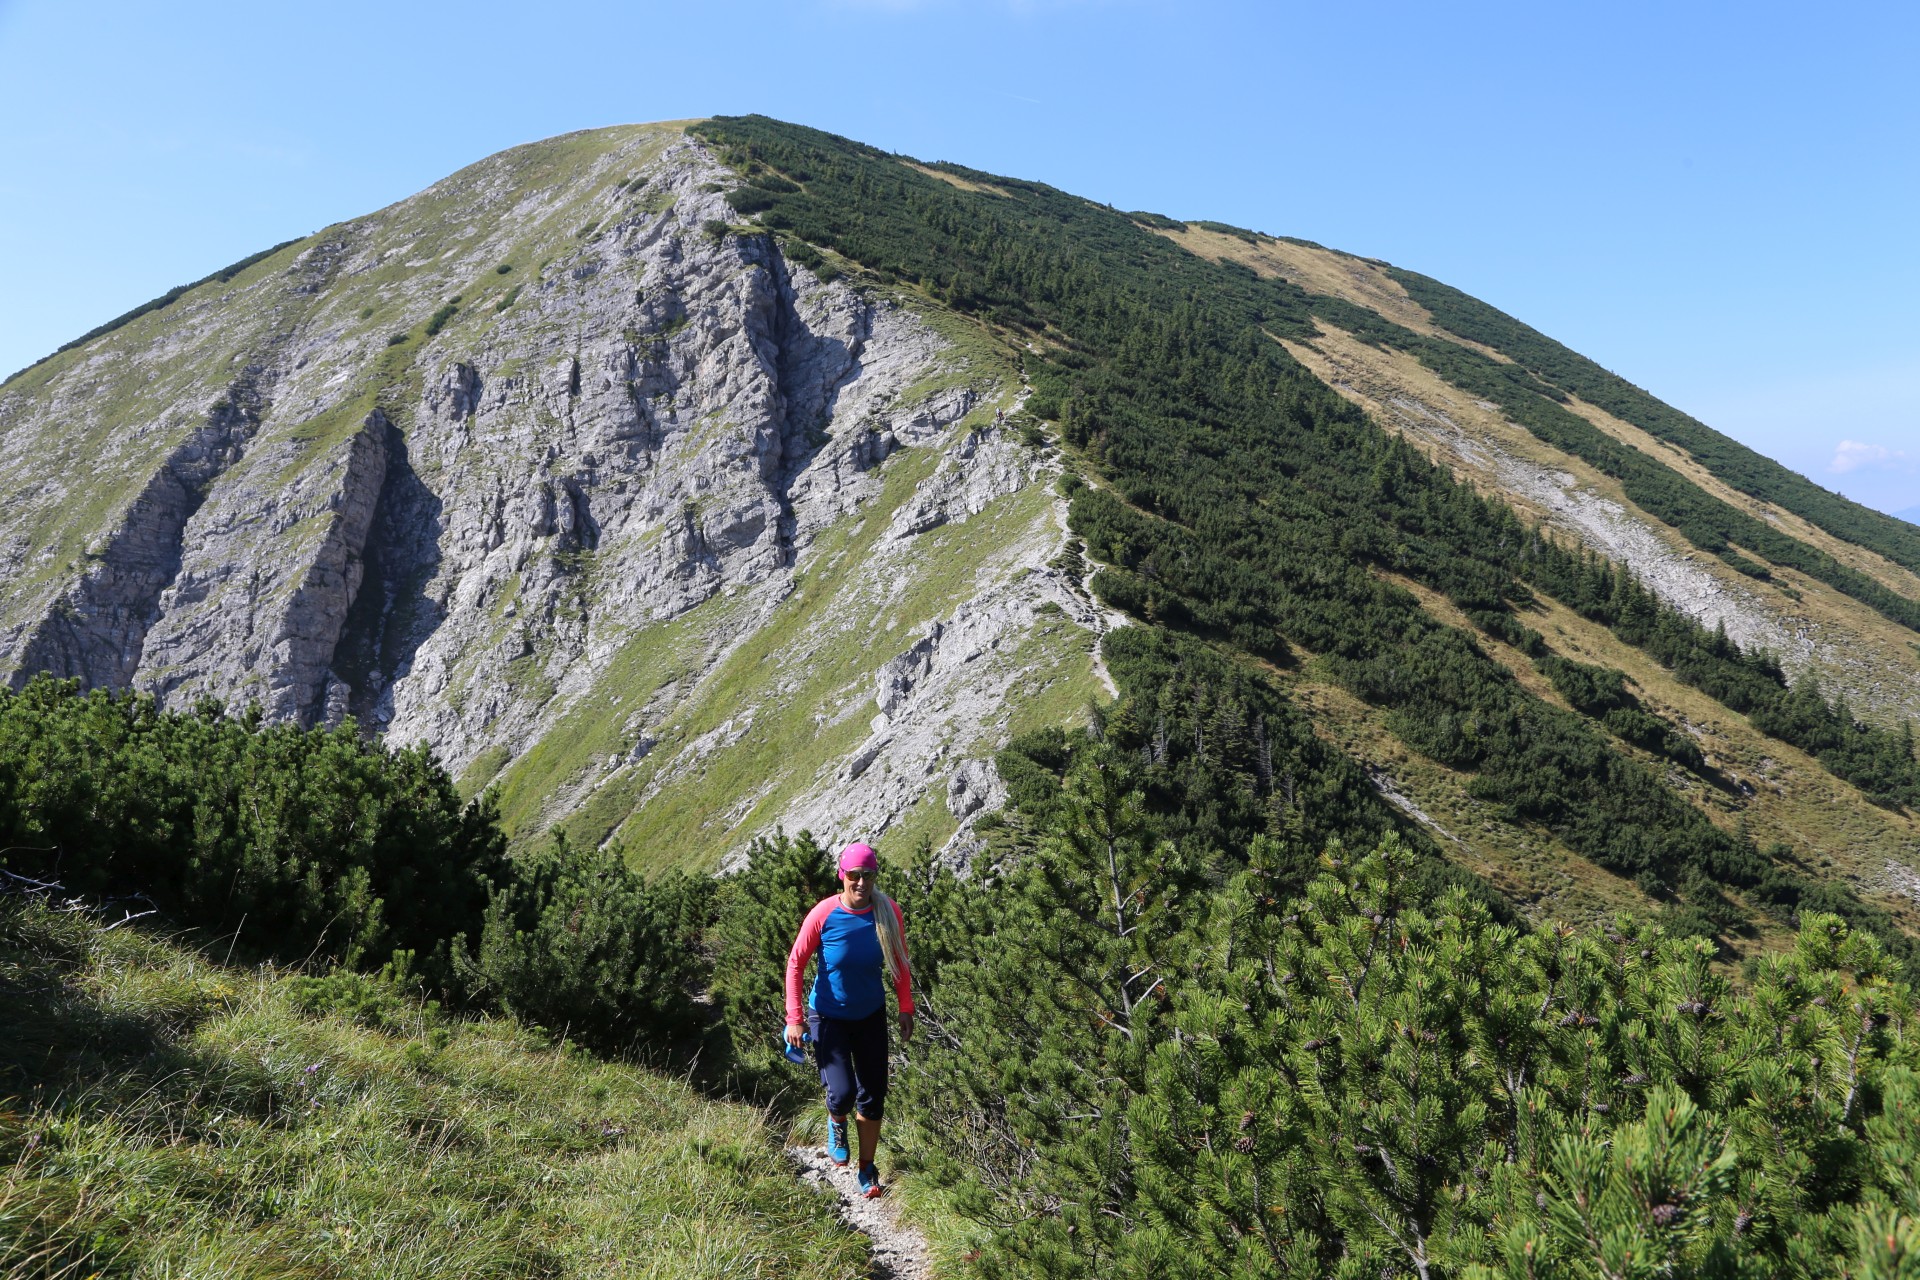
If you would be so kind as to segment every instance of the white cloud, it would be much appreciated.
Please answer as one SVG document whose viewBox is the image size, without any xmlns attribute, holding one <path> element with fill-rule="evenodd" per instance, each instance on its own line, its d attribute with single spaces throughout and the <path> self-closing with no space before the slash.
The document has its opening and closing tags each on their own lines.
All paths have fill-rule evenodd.
<svg viewBox="0 0 1920 1280">
<path fill-rule="evenodd" d="M 1843 439 L 1837 447 L 1828 468 L 1835 473 L 1844 474 L 1860 470 L 1905 472 L 1915 469 L 1916 461 L 1903 451 L 1891 449 L 1883 445 Z"/>
</svg>

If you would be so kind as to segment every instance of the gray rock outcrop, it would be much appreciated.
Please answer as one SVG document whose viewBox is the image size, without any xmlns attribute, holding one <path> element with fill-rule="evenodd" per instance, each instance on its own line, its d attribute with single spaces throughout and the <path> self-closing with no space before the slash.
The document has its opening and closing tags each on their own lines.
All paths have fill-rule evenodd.
<svg viewBox="0 0 1920 1280">
<path fill-rule="evenodd" d="M 1044 567 L 1064 539 L 1057 500 L 1021 498 L 1054 473 L 992 422 L 1016 391 L 1008 369 L 970 364 L 916 311 L 797 266 L 770 235 L 720 229 L 733 215 L 719 193 L 734 180 L 695 140 L 664 127 L 593 134 L 598 150 L 555 160 L 576 138 L 505 152 L 382 212 L 337 227 L 13 382 L 0 395 L 0 458 L 19 468 L 0 519 L 0 669 L 17 684 L 43 669 L 97 686 L 141 688 L 176 708 L 208 696 L 304 725 L 356 722 L 397 744 L 428 743 L 454 772 L 504 781 L 521 836 L 566 818 L 631 771 L 647 773 L 629 808 L 648 805 L 763 735 L 774 688 L 826 654 L 786 653 L 722 723 L 663 739 L 668 722 L 711 699 L 714 674 L 777 617 L 827 533 L 840 540 L 883 507 L 884 533 L 837 616 L 873 606 L 865 628 L 933 624 L 916 657 L 888 664 L 887 729 L 814 777 L 759 786 L 787 827 L 882 830 L 928 796 L 946 802 L 949 772 L 1003 740 L 1016 669 L 974 660 L 1019 646 L 1045 602 L 1094 618 L 1082 595 Z M 974 522 L 986 529 L 982 578 L 953 599 L 921 604 L 912 587 L 943 567 L 913 550 L 926 534 Z M 632 689 L 636 657 L 682 620 L 713 617 L 672 680 Z M 751 807 L 688 817 L 721 851 L 769 822 Z M 587 749 L 582 717 L 614 724 L 618 745 Z M 938 463 L 907 485 L 897 459 L 926 454 Z M 604 838 L 625 818 L 603 804 L 591 834 Z M 992 797 L 976 766 L 968 795 Z M 551 755 L 579 763 L 541 773 Z"/>
</svg>

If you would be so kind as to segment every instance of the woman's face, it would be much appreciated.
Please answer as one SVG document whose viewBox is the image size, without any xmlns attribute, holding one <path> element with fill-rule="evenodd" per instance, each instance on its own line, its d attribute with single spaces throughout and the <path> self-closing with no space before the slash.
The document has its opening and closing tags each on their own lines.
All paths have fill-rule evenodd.
<svg viewBox="0 0 1920 1280">
<path fill-rule="evenodd" d="M 857 869 L 840 872 L 847 904 L 857 910 L 870 905 L 875 872 Z"/>
</svg>

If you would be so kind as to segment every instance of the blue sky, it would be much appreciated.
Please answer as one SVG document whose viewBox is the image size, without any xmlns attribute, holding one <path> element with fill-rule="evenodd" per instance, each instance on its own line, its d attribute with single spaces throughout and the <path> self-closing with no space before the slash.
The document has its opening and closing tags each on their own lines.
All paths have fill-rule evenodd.
<svg viewBox="0 0 1920 1280">
<path fill-rule="evenodd" d="M 785 3 L 328 4 L 70 4 L 0 0 L 0 368 L 14 369 L 126 308 L 255 250 L 391 202 L 492 151 L 576 127 L 760 110 L 913 155 L 1043 180 L 1102 202 L 1298 235 L 1423 271 L 1487 300 L 1820 482 L 1890 511 L 1920 505 L 1920 10 L 1911 5 L 1138 3 L 1131 0 L 789 0 Z"/>
</svg>

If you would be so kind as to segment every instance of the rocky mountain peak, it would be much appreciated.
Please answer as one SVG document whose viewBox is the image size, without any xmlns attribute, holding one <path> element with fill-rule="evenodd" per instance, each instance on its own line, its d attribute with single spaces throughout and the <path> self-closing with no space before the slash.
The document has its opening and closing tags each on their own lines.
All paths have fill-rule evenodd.
<svg viewBox="0 0 1920 1280">
<path fill-rule="evenodd" d="M 36 671 L 147 691 L 176 707 L 207 696 L 303 725 L 355 722 L 399 746 L 423 742 L 474 785 L 497 779 L 524 831 L 581 815 L 576 834 L 607 839 L 640 809 L 750 736 L 778 736 L 780 689 L 811 674 L 819 642 L 797 634 L 742 687 L 728 664 L 751 641 L 770 642 L 823 547 L 869 526 L 884 537 L 817 622 L 874 663 L 846 677 L 847 717 L 869 731 L 845 750 L 756 782 L 763 803 L 693 818 L 707 859 L 777 822 L 878 835 L 915 808 L 944 807 L 952 781 L 1004 739 L 1006 713 L 983 686 L 961 699 L 930 670 L 931 654 L 1012 652 L 1047 614 L 1093 630 L 1104 624 L 1079 587 L 1046 569 L 1065 537 L 1048 463 L 999 425 L 1019 388 L 1006 363 L 944 334 L 936 317 L 790 260 L 773 237 L 729 229 L 728 173 L 701 143 L 667 127 L 575 135 L 496 156 L 380 213 L 329 229 L 245 272 L 214 297 L 198 294 L 20 378 L 0 398 L 0 429 L 11 457 L 47 456 L 80 437 L 90 458 L 75 472 L 34 468 L 0 519 L 11 585 L 0 642 L 16 685 Z M 1092 675 L 1087 643 L 1005 666 L 1085 685 Z M 893 669 L 896 652 L 920 655 L 917 680 L 895 686 L 875 718 L 874 671 Z M 952 549 L 923 556 L 914 543 L 939 529 L 975 568 L 950 580 Z M 710 730 L 695 729 L 714 698 L 744 700 Z M 86 491 L 87 510 L 64 527 L 47 517 Z M 542 795 L 522 795 L 515 774 L 531 755 Z M 80 541 L 83 553 L 35 573 Z M 959 821 L 934 814 L 930 836 Z"/>
</svg>

